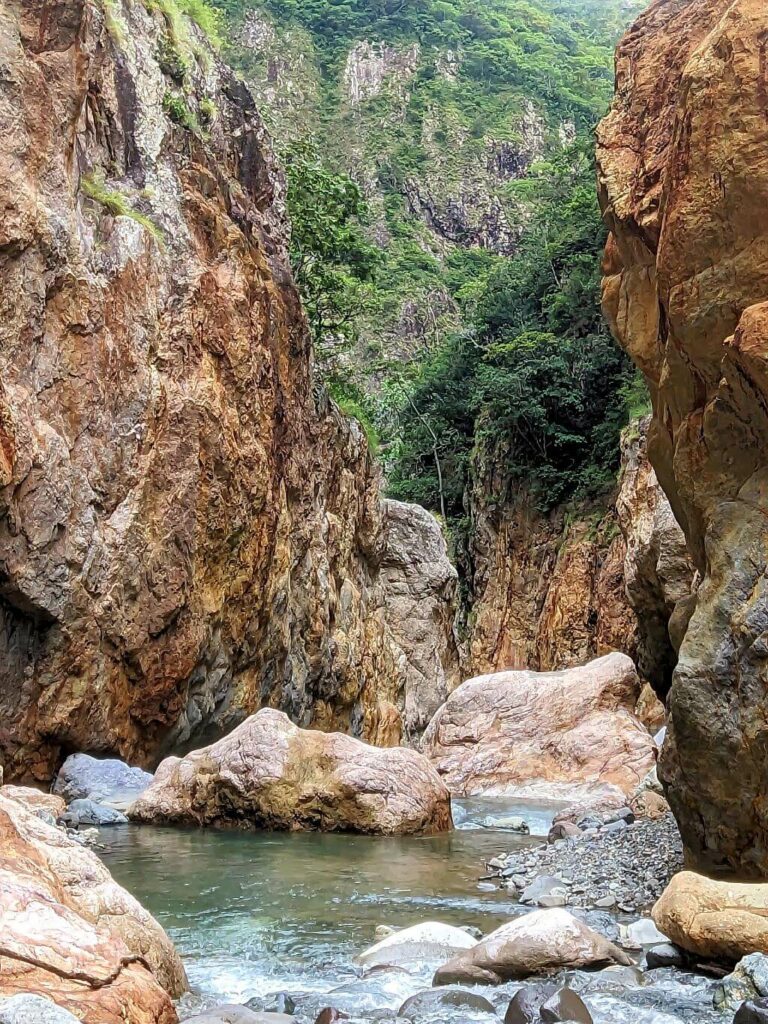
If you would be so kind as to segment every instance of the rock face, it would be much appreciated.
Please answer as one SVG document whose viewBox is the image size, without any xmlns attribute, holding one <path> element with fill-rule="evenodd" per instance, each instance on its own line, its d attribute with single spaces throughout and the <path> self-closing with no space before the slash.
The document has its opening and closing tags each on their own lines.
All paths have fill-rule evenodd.
<svg viewBox="0 0 768 1024">
<path fill-rule="evenodd" d="M 421 735 L 437 709 L 461 681 L 460 655 L 455 630 L 455 614 L 458 584 L 457 572 L 449 559 L 443 534 L 435 518 L 427 511 L 417 506 L 390 500 L 384 503 L 384 547 L 381 570 L 385 594 L 386 617 L 396 654 L 397 669 L 404 686 L 405 700 L 403 718 L 406 738 L 413 741 Z"/>
<path fill-rule="evenodd" d="M 532 912 L 497 929 L 471 949 L 460 954 L 438 969 L 433 980 L 433 985 L 452 984 L 492 984 L 570 969 L 609 963 L 630 964 L 630 959 L 615 945 L 564 910 L 551 909 Z"/>
<path fill-rule="evenodd" d="M 616 99 L 597 136 L 601 201 L 611 233 L 605 258 L 604 307 L 615 335 L 647 377 L 655 406 L 647 450 L 702 578 L 681 648 L 670 697 L 671 723 L 659 770 L 691 857 L 707 869 L 729 867 L 761 875 L 768 871 L 768 749 L 763 711 L 766 698 L 765 647 L 768 478 L 768 304 L 768 234 L 763 216 L 768 192 L 765 51 L 768 11 L 760 0 L 693 0 L 685 4 L 656 0 L 630 31 L 618 48 Z"/>
<path fill-rule="evenodd" d="M 544 786 L 550 794 L 576 797 L 597 791 L 629 795 L 654 765 L 656 748 L 650 735 L 632 713 L 641 686 L 630 658 L 614 653 L 580 668 L 551 673 L 507 672 L 470 679 L 454 691 L 432 720 L 424 736 L 423 749 L 454 794 L 534 792 Z"/>
<path fill-rule="evenodd" d="M 735 961 L 753 952 L 768 954 L 768 885 L 756 883 L 741 883 L 713 880 L 689 871 L 684 871 L 674 876 L 653 909 L 653 919 L 659 929 L 676 945 L 702 957 Z"/>
<path fill-rule="evenodd" d="M 93 5 L 80 0 L 59 0 L 53 17 L 45 5 L 12 1 L 0 16 L 5 87 L 0 100 L 0 548 L 0 751 L 10 780 L 47 781 L 67 750 L 117 754 L 134 764 L 151 765 L 164 753 L 222 733 L 268 702 L 304 724 L 343 729 L 382 745 L 400 741 L 404 694 L 399 643 L 390 641 L 380 566 L 385 543 L 377 477 L 360 430 L 341 416 L 312 382 L 309 338 L 286 263 L 283 185 L 249 91 L 211 54 L 191 21 L 174 41 L 159 9 L 139 4 Z M 175 50 L 188 65 L 186 98 L 177 94 L 172 67 L 157 55 Z M 205 133 L 191 131 L 183 110 L 207 125 Z"/>
<path fill-rule="evenodd" d="M 170 998 L 180 996 L 187 987 L 183 967 L 164 931 L 150 915 L 114 881 L 95 855 L 44 823 L 16 802 L 0 797 L 0 910 L 3 920 L 3 955 L 0 961 L 0 996 L 34 993 L 45 996 L 86 1024 L 122 1024 L 127 1018 L 134 1024 L 175 1024 L 177 1017 Z"/>
<path fill-rule="evenodd" d="M 129 816 L 136 821 L 264 829 L 342 831 L 395 835 L 440 833 L 452 827 L 449 793 L 425 757 L 405 748 L 372 748 L 349 736 L 300 730 L 281 712 L 265 708 L 214 745 L 189 754 L 183 759 L 171 758 L 160 765 L 154 782 L 129 810 Z"/>
</svg>

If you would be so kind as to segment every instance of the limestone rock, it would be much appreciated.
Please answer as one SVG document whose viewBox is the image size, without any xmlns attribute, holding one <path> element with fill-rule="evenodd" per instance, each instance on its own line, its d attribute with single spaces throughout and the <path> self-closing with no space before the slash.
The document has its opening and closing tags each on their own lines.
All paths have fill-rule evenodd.
<svg viewBox="0 0 768 1024">
<path fill-rule="evenodd" d="M 385 964 L 398 966 L 429 959 L 444 959 L 456 951 L 472 948 L 478 942 L 464 930 L 438 922 L 426 922 L 394 932 L 367 949 L 357 957 L 358 961 L 367 967 Z"/>
<path fill-rule="evenodd" d="M 406 748 L 377 749 L 345 735 L 298 729 L 282 712 L 264 708 L 214 745 L 162 763 L 152 784 L 128 811 L 133 820 L 155 823 L 194 824 L 201 826 L 362 832 L 394 835 L 439 833 L 452 828 L 449 793 L 426 757 Z"/>
<path fill-rule="evenodd" d="M 448 557 L 446 545 L 440 526 L 433 515 L 420 506 L 389 500 L 384 503 L 384 547 L 381 564 L 381 574 L 384 588 L 386 617 L 404 690 L 404 708 L 403 719 L 406 739 L 413 741 L 419 738 L 438 708 L 461 681 L 461 662 L 455 629 L 458 582 L 457 572 Z"/>
<path fill-rule="evenodd" d="M 475 947 L 460 954 L 439 968 L 433 980 L 434 985 L 483 983 L 497 984 L 510 980 L 555 972 L 564 969 L 615 963 L 628 965 L 632 962 L 619 948 L 562 909 L 546 909 L 532 912 L 504 925 L 480 941 Z"/>
<path fill-rule="evenodd" d="M 175 1024 L 177 1017 L 169 996 L 180 996 L 187 986 L 183 967 L 164 931 L 150 915 L 114 881 L 95 855 L 67 838 L 61 831 L 45 824 L 19 804 L 0 796 L 0 914 L 3 920 L 3 956 L 0 960 L 0 996 L 37 994 L 48 998 L 87 1024 L 123 1024 L 127 1016 L 135 1024 Z"/>
<path fill-rule="evenodd" d="M 676 607 L 674 632 L 682 642 L 669 700 L 670 725 L 659 768 L 691 861 L 706 870 L 728 869 L 763 877 L 768 870 L 768 731 L 762 711 L 766 697 L 764 638 L 767 615 L 768 508 L 768 232 L 764 215 L 768 194 L 768 127 L 765 120 L 764 55 L 768 10 L 762 0 L 692 0 L 688 3 L 656 2 L 641 16 L 617 49 L 615 101 L 598 134 L 598 170 L 603 216 L 611 232 L 604 261 L 603 307 L 616 337 L 647 377 L 655 409 L 648 436 L 648 454 L 702 578 L 694 600 Z"/>
<path fill-rule="evenodd" d="M 758 952 L 768 955 L 768 885 L 757 883 L 740 883 L 723 880 L 714 880 L 689 871 L 683 871 L 673 877 L 667 888 L 653 908 L 652 915 L 657 927 L 676 945 L 701 957 L 736 961 L 751 953 Z"/>
<path fill-rule="evenodd" d="M 0 1024 L 80 1024 L 79 1018 L 45 997 L 27 994 L 19 994 L 6 999 L 0 1000 Z"/>
<path fill-rule="evenodd" d="M 429 724 L 422 746 L 454 794 L 509 793 L 547 785 L 551 794 L 571 795 L 603 789 L 629 795 L 655 763 L 653 740 L 632 713 L 640 686 L 632 661 L 624 655 L 611 654 L 580 668 L 551 673 L 507 672 L 471 679 L 454 691 Z"/>
<path fill-rule="evenodd" d="M 99 759 L 82 753 L 69 756 L 60 768 L 53 786 L 53 792 L 69 803 L 78 800 L 89 800 L 99 803 L 122 806 L 135 800 L 153 781 L 152 774 L 113 758 Z"/>
</svg>

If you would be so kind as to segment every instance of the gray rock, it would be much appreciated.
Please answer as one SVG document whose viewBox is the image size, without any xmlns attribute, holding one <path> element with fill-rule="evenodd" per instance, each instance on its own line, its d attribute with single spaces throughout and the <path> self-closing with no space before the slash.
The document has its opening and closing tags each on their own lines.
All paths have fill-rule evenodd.
<svg viewBox="0 0 768 1024">
<path fill-rule="evenodd" d="M 458 1008 L 495 1014 L 494 1006 L 488 1000 L 477 994 L 459 987 L 450 986 L 439 989 L 426 989 L 412 996 L 404 1002 L 398 1011 L 397 1016 L 405 1019 L 417 1021 L 426 1016 L 434 1014 L 445 1008 Z"/>
<path fill-rule="evenodd" d="M 243 1005 L 231 1004 L 223 1004 L 207 1011 L 204 1014 L 187 1019 L 184 1024 L 295 1024 L 294 1018 L 286 1014 L 263 1011 L 254 1011 Z"/>
<path fill-rule="evenodd" d="M 610 834 L 622 831 L 628 827 L 628 823 L 623 819 L 618 819 L 618 820 L 610 822 L 601 827 L 601 831 L 606 834 Z"/>
<path fill-rule="evenodd" d="M 565 988 L 555 993 L 540 1007 L 540 1021 L 544 1024 L 557 1024 L 557 1022 L 576 1022 L 576 1024 L 594 1024 L 592 1016 L 580 996 L 571 989 Z"/>
<path fill-rule="evenodd" d="M 768 956 L 760 953 L 753 953 L 743 958 L 736 966 L 733 972 L 722 979 L 715 988 L 713 997 L 714 1007 L 723 1012 L 736 1010 L 744 1001 L 751 1001 L 768 996 Z"/>
<path fill-rule="evenodd" d="M 567 892 L 564 888 L 559 890 L 555 890 L 538 898 L 536 902 L 538 906 L 545 908 L 565 907 L 568 902 Z"/>
<path fill-rule="evenodd" d="M 565 892 L 562 879 L 556 876 L 545 875 L 541 874 L 531 884 L 526 886 L 522 891 L 520 898 L 521 902 L 534 904 L 538 902 L 543 896 L 547 896 L 555 892 L 559 894 Z"/>
<path fill-rule="evenodd" d="M 18 994 L 8 998 L 0 1000 L 0 1024 L 80 1024 L 77 1018 L 67 1010 L 58 1006 L 47 998 L 31 994 Z"/>
<path fill-rule="evenodd" d="M 647 951 L 646 958 L 646 963 L 649 970 L 661 968 L 674 967 L 682 968 L 686 966 L 688 959 L 684 951 L 680 949 L 672 943 L 667 942 L 653 946 Z"/>
<path fill-rule="evenodd" d="M 121 812 L 107 805 L 97 803 L 91 799 L 77 799 L 71 802 L 62 818 L 66 824 L 77 827 L 82 825 L 102 827 L 128 823 L 128 818 Z"/>
<path fill-rule="evenodd" d="M 525 985 L 516 992 L 507 1009 L 504 1020 L 504 1024 L 536 1024 L 540 1020 L 539 1011 L 542 1005 L 557 992 L 556 986 L 549 984 L 541 984 L 539 985 Z"/>
<path fill-rule="evenodd" d="M 738 1009 L 733 1019 L 733 1024 L 768 1024 L 768 997 L 755 1000 L 750 1000 L 743 1003 Z"/>
<path fill-rule="evenodd" d="M 132 767 L 117 759 L 98 759 L 86 754 L 78 753 L 67 758 L 60 770 L 53 787 L 53 792 L 63 797 L 69 803 L 78 799 L 90 799 L 122 810 L 135 800 L 152 782 L 154 776 L 138 768 Z"/>
<path fill-rule="evenodd" d="M 667 937 L 657 929 L 653 921 L 649 918 L 643 918 L 628 925 L 620 927 L 620 943 L 627 948 L 637 948 L 656 945 L 667 942 Z"/>
</svg>

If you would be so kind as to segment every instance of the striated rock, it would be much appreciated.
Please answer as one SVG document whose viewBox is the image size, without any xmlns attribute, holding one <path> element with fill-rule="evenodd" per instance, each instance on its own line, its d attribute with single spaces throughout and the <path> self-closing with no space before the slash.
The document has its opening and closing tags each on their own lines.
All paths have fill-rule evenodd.
<svg viewBox="0 0 768 1024">
<path fill-rule="evenodd" d="M 3 921 L 3 955 L 0 961 L 0 996 L 38 994 L 49 998 L 87 1024 L 123 1024 L 127 1018 L 134 1024 L 175 1024 L 177 1017 L 169 996 L 179 997 L 187 987 L 183 967 L 164 931 L 150 915 L 114 881 L 95 855 L 68 839 L 60 830 L 50 827 L 15 802 L 0 796 L 0 911 Z"/>
<path fill-rule="evenodd" d="M 192 824 L 202 826 L 300 830 L 344 831 L 395 835 L 440 833 L 452 828 L 449 793 L 425 756 L 405 748 L 378 749 L 346 735 L 300 730 L 281 712 L 265 708 L 214 745 L 161 763 L 153 783 L 128 810 L 132 820 L 161 824 Z"/>
<path fill-rule="evenodd" d="M 591 966 L 613 962 L 628 965 L 632 962 L 619 948 L 562 909 L 546 909 L 532 912 L 504 925 L 487 936 L 471 949 L 460 954 L 439 968 L 434 977 L 433 984 L 499 984 L 505 981 L 556 972 L 562 969 Z"/>
<path fill-rule="evenodd" d="M 684 871 L 674 876 L 653 909 L 652 916 L 657 927 L 676 945 L 701 957 L 736 961 L 750 953 L 758 952 L 768 954 L 768 885 L 756 883 L 741 883 L 711 879 L 689 871 Z"/>
<path fill-rule="evenodd" d="M 0 17 L 5 88 L 0 99 L 0 296 L 0 703 L 3 713 L 0 747 L 10 781 L 47 781 L 70 750 L 115 755 L 146 768 L 169 751 L 211 741 L 266 704 L 280 707 L 302 724 L 348 731 L 380 745 L 401 741 L 400 708 L 405 705 L 399 646 L 389 636 L 380 567 L 384 543 L 378 476 L 361 429 L 342 416 L 312 379 L 310 339 L 287 263 L 283 183 L 251 94 L 214 55 L 192 21 L 172 40 L 164 15 L 153 5 L 60 0 L 54 18 L 45 6 L 11 0 Z M 183 102 L 163 53 L 175 47 L 189 50 Z M 169 116 L 167 97 L 175 96 L 208 130 L 196 134 Z"/>
<path fill-rule="evenodd" d="M 385 964 L 398 966 L 428 959 L 444 959 L 456 951 L 472 948 L 478 942 L 464 930 L 438 922 L 426 922 L 400 930 L 386 936 L 358 956 L 357 960 L 367 967 Z"/>
<path fill-rule="evenodd" d="M 611 233 L 605 255 L 603 305 L 615 335 L 645 375 L 652 393 L 654 414 L 648 437 L 648 454 L 702 578 L 695 600 L 676 606 L 674 633 L 682 642 L 669 701 L 671 721 L 659 771 L 692 861 L 706 870 L 730 868 L 760 876 L 768 872 L 768 747 L 763 710 L 766 697 L 764 636 L 768 603 L 765 580 L 768 546 L 768 416 L 765 397 L 768 392 L 768 235 L 764 214 L 768 192 L 768 131 L 764 77 L 768 8 L 759 0 L 692 0 L 684 4 L 658 0 L 637 21 L 618 48 L 616 99 L 598 134 L 598 168 L 602 208 Z"/>
<path fill-rule="evenodd" d="M 423 749 L 454 794 L 508 793 L 545 788 L 550 795 L 630 794 L 655 763 L 653 740 L 632 713 L 641 686 L 630 658 L 614 653 L 580 668 L 551 673 L 505 672 L 470 680 L 454 691 L 432 720 L 424 736 Z"/>
<path fill-rule="evenodd" d="M 384 503 L 384 548 L 381 564 L 387 622 L 395 649 L 396 665 L 404 690 L 403 720 L 406 739 L 413 741 L 419 738 L 438 708 L 462 680 L 460 656 L 455 628 L 458 584 L 458 575 L 448 556 L 446 545 L 440 526 L 433 515 L 419 506 L 390 500 Z"/>
<path fill-rule="evenodd" d="M 36 814 L 44 817 L 49 815 L 56 819 L 60 818 L 66 809 L 66 803 L 61 797 L 54 794 L 44 793 L 33 788 L 10 785 L 5 785 L 0 788 L 0 797 L 4 797 L 19 803 L 27 809 Z"/>
</svg>

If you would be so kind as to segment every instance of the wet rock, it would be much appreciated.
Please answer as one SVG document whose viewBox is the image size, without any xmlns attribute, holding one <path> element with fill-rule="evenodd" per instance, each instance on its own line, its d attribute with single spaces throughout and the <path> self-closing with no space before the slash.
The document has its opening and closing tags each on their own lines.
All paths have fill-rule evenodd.
<svg viewBox="0 0 768 1024">
<path fill-rule="evenodd" d="M 272 1001 L 272 1005 L 266 1007 L 266 1012 L 276 1013 L 286 1015 L 294 1015 L 296 1010 L 296 1005 L 294 999 L 286 993 L 281 992 L 276 995 Z"/>
<path fill-rule="evenodd" d="M 536 1024 L 540 1020 L 539 1011 L 541 1007 L 557 990 L 556 985 L 525 985 L 515 993 L 507 1009 L 504 1020 L 504 1024 Z"/>
<path fill-rule="evenodd" d="M 350 1016 L 342 1011 L 332 1008 L 326 1008 L 318 1015 L 315 1021 L 315 1024 L 334 1024 L 339 1021 L 348 1020 Z"/>
<path fill-rule="evenodd" d="M 170 997 L 178 997 L 187 989 L 183 966 L 164 930 L 125 890 L 118 886 L 95 855 L 72 842 L 60 829 L 49 827 L 15 801 L 0 797 L 0 916 L 3 922 L 3 955 L 0 959 L 0 996 L 30 992 L 45 995 L 87 1024 L 158 1024 L 175 1024 L 176 1016 Z"/>
<path fill-rule="evenodd" d="M 506 817 L 489 817 L 482 823 L 484 827 L 492 828 L 504 831 L 509 831 L 526 835 L 530 834 L 530 828 L 526 821 L 520 816 L 510 816 Z"/>
<path fill-rule="evenodd" d="M 67 1010 L 57 1005 L 50 1000 L 39 995 L 25 994 L 19 994 L 10 998 L 0 1000 L 0 1024 L 80 1024 L 80 1020 Z"/>
<path fill-rule="evenodd" d="M 133 767 L 117 759 L 98 759 L 86 754 L 80 753 L 69 756 L 60 769 L 53 786 L 53 792 L 64 799 L 68 804 L 79 799 L 86 799 L 113 806 L 125 807 L 139 796 L 153 782 L 153 776 L 139 768 Z"/>
<path fill-rule="evenodd" d="M 73 801 L 62 815 L 63 820 L 66 824 L 76 827 L 83 825 L 101 827 L 125 824 L 130 820 L 120 811 L 105 804 L 100 804 L 90 799 L 78 799 Z"/>
<path fill-rule="evenodd" d="M 669 942 L 665 942 L 651 947 L 646 954 L 646 963 L 649 970 L 661 968 L 675 967 L 680 968 L 685 967 L 689 959 L 685 952 Z"/>
<path fill-rule="evenodd" d="M 425 756 L 407 748 L 375 748 L 347 735 L 299 729 L 283 712 L 263 708 L 218 742 L 182 758 L 169 758 L 159 766 L 154 782 L 128 810 L 131 820 L 157 824 L 193 824 L 202 826 L 297 830 L 344 831 L 386 835 L 433 834 L 452 829 L 450 794 Z"/>
<path fill-rule="evenodd" d="M 522 890 L 520 897 L 520 901 L 527 904 L 535 904 L 539 903 L 542 897 L 548 896 L 554 894 L 562 896 L 567 896 L 567 891 L 561 878 L 557 876 L 540 875 L 529 885 Z"/>
<path fill-rule="evenodd" d="M 295 1024 L 294 1018 L 289 1015 L 264 1011 L 254 1011 L 243 1005 L 235 1004 L 223 1004 L 209 1010 L 202 1014 L 187 1019 L 184 1024 Z"/>
<path fill-rule="evenodd" d="M 493 1004 L 476 993 L 459 988 L 447 987 L 439 989 L 428 989 L 418 993 L 406 1000 L 398 1010 L 397 1016 L 410 1020 L 418 1021 L 423 1017 L 439 1014 L 442 1009 L 461 1009 L 496 1014 Z"/>
<path fill-rule="evenodd" d="M 578 1024 L 593 1024 L 593 1018 L 580 996 L 570 989 L 565 988 L 559 990 L 543 1003 L 540 1010 L 540 1019 L 543 1024 L 557 1024 L 557 1022 L 578 1022 Z"/>
<path fill-rule="evenodd" d="M 630 959 L 618 948 L 563 909 L 546 909 L 532 912 L 506 924 L 486 937 L 473 948 L 460 954 L 439 968 L 433 979 L 433 985 L 475 983 L 497 984 L 508 980 L 521 979 L 562 969 L 611 963 L 630 964 Z"/>
<path fill-rule="evenodd" d="M 477 941 L 463 929 L 436 922 L 425 922 L 393 933 L 358 955 L 357 960 L 367 967 L 386 964 L 398 966 L 426 960 L 438 960 L 447 958 L 461 950 L 468 950 L 477 945 Z"/>
<path fill-rule="evenodd" d="M 733 972 L 725 977 L 716 985 L 713 995 L 714 1007 L 723 1012 L 732 1011 L 738 1008 L 742 1002 L 768 996 L 768 957 L 760 953 L 754 953 L 743 958 L 736 966 Z"/>
<path fill-rule="evenodd" d="M 743 1003 L 737 1010 L 733 1019 L 733 1024 L 768 1024 L 768 997 L 755 1000 L 749 1000 Z"/>
<path fill-rule="evenodd" d="M 12 785 L 4 785 L 0 790 L 0 795 L 18 802 L 42 819 L 50 822 L 51 817 L 55 821 L 61 817 L 67 807 L 63 798 L 54 794 L 44 793 L 32 788 Z"/>
<path fill-rule="evenodd" d="M 653 740 L 632 712 L 641 686 L 631 660 L 622 654 L 611 654 L 579 668 L 549 673 L 521 671 L 503 672 L 470 680 L 456 688 L 431 722 L 424 736 L 423 748 L 455 794 L 473 794 L 488 790 L 514 792 L 532 784 L 548 783 L 554 790 L 590 793 L 607 788 L 628 798 L 656 761 Z"/>
<path fill-rule="evenodd" d="M 661 933 L 650 918 L 645 918 L 620 927 L 620 942 L 623 947 L 636 949 L 646 946 L 664 943 L 667 941 L 667 936 Z"/>
<path fill-rule="evenodd" d="M 701 957 L 734 961 L 755 951 L 768 954 L 768 884 L 750 884 L 711 879 L 693 872 L 684 871 L 674 876 L 653 909 L 652 914 L 656 926 L 676 945 Z"/>
</svg>

